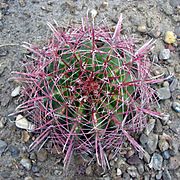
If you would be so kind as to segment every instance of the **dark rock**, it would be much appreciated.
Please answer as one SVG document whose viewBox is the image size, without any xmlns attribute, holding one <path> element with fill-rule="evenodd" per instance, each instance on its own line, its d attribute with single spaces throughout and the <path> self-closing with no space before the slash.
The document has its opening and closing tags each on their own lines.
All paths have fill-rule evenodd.
<svg viewBox="0 0 180 180">
<path fill-rule="evenodd" d="M 2 155 L 5 150 L 7 146 L 7 143 L 5 142 L 6 141 L 0 140 L 0 157 Z"/>
<path fill-rule="evenodd" d="M 141 161 L 138 156 L 139 155 L 132 155 L 129 159 L 128 157 L 127 163 L 131 165 L 136 165 L 141 163 Z"/>
<path fill-rule="evenodd" d="M 10 152 L 12 157 L 15 158 L 19 156 L 20 152 L 20 151 L 16 146 L 12 145 L 11 144 L 8 148 L 8 149 Z"/>
<path fill-rule="evenodd" d="M 163 130 L 161 121 L 158 119 L 156 119 L 156 122 L 154 130 L 155 133 L 161 133 Z"/>
</svg>

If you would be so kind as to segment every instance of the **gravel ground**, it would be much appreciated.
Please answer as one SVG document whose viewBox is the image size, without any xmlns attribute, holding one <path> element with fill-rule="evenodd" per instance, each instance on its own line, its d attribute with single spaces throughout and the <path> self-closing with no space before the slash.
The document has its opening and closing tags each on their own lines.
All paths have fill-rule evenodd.
<svg viewBox="0 0 180 180">
<path fill-rule="evenodd" d="M 0 179 L 46 180 L 67 179 L 84 179 L 88 180 L 97 179 L 107 180 L 116 179 L 140 179 L 151 180 L 156 179 L 173 180 L 180 179 L 180 142 L 179 138 L 180 134 L 180 61 L 179 57 L 180 51 L 180 0 L 114 0 L 104 1 L 74 0 L 70 1 L 46 0 L 0 0 Z M 157 64 L 153 66 L 152 73 L 156 75 L 163 73 L 166 78 L 171 73 L 172 77 L 157 86 L 160 100 L 157 110 L 165 113 L 167 115 L 162 119 L 158 119 L 149 118 L 148 125 L 146 129 L 136 137 L 145 150 L 145 155 L 139 154 L 132 148 L 126 148 L 127 143 L 120 154 L 115 159 L 111 159 L 111 153 L 108 157 L 111 166 L 111 170 L 105 172 L 94 163 L 90 164 L 79 157 L 75 156 L 67 172 L 63 173 L 62 154 L 56 154 L 52 149 L 52 155 L 48 148 L 43 148 L 39 151 L 32 152 L 28 152 L 28 146 L 33 139 L 33 135 L 24 130 L 20 130 L 15 126 L 14 117 L 7 117 L 12 112 L 13 112 L 18 103 L 18 97 L 12 97 L 12 92 L 18 85 L 9 79 L 12 75 L 9 73 L 14 70 L 19 70 L 21 61 L 28 52 L 20 46 L 24 41 L 41 46 L 45 43 L 50 32 L 46 24 L 47 21 L 53 23 L 54 19 L 61 27 L 67 27 L 68 25 L 80 23 L 81 17 L 85 16 L 88 10 L 95 9 L 98 13 L 96 19 L 97 24 L 103 21 L 110 27 L 114 27 L 121 12 L 123 15 L 123 32 L 132 33 L 137 39 L 137 43 L 141 44 L 151 38 L 157 39 L 156 44 L 151 55 Z M 166 43 L 170 35 L 176 39 L 172 46 Z M 169 35 L 167 31 L 171 32 Z"/>
</svg>

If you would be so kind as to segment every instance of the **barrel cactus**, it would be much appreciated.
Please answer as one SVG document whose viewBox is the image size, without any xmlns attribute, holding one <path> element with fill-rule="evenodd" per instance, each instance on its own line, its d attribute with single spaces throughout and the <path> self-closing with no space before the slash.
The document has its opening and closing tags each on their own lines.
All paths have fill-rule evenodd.
<svg viewBox="0 0 180 180">
<path fill-rule="evenodd" d="M 29 44 L 23 45 L 31 52 L 31 56 L 26 59 L 24 66 L 24 72 L 16 72 L 18 78 L 22 83 L 22 88 L 21 95 L 23 102 L 16 108 L 16 113 L 26 114 L 28 118 L 35 126 L 32 132 L 37 134 L 37 138 L 30 146 L 31 150 L 38 146 L 42 147 L 47 140 L 52 141 L 56 148 L 60 147 L 65 154 L 64 161 L 66 167 L 70 161 L 73 152 L 90 155 L 96 157 L 98 164 L 105 168 L 108 166 L 107 152 L 109 150 L 115 154 L 119 152 L 124 141 L 127 140 L 132 144 L 137 151 L 142 151 L 141 146 L 133 139 L 132 134 L 140 131 L 145 127 L 148 114 L 157 116 L 159 114 L 152 111 L 150 105 L 154 98 L 155 91 L 150 85 L 158 81 L 151 77 L 150 71 L 151 63 L 146 53 L 152 48 L 153 41 L 151 40 L 138 49 L 132 38 L 121 34 L 121 29 L 122 15 L 119 20 L 114 32 L 110 31 L 108 27 L 97 27 L 92 23 L 82 21 L 82 25 L 78 27 L 73 27 L 63 30 L 48 23 L 49 26 L 53 33 L 45 47 L 41 48 Z"/>
</svg>

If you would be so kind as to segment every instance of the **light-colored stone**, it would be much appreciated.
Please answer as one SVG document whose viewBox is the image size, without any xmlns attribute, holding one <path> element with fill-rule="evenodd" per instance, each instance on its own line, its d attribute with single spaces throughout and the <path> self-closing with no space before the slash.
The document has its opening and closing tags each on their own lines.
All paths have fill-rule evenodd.
<svg viewBox="0 0 180 180">
<path fill-rule="evenodd" d="M 30 130 L 28 131 L 33 131 L 35 127 L 35 125 L 34 125 L 26 119 L 26 118 L 19 114 L 16 118 L 15 124 L 18 128 L 23 129 Z"/>
<path fill-rule="evenodd" d="M 117 176 L 121 176 L 122 174 L 122 172 L 120 168 L 117 168 L 117 173 L 116 171 Z"/>
<path fill-rule="evenodd" d="M 90 11 L 90 13 L 92 18 L 95 18 L 96 17 L 98 13 L 97 10 L 93 9 Z"/>
<path fill-rule="evenodd" d="M 168 31 L 165 33 L 165 37 L 164 41 L 168 44 L 174 44 L 176 41 L 176 36 L 172 31 Z"/>
<path fill-rule="evenodd" d="M 22 158 L 20 162 L 20 163 L 26 170 L 30 170 L 32 166 L 31 161 L 27 158 Z"/>
<path fill-rule="evenodd" d="M 149 163 L 149 167 L 154 169 L 155 170 L 161 170 L 163 161 L 163 159 L 161 155 L 157 153 L 154 153 L 151 159 L 151 162 Z"/>
<path fill-rule="evenodd" d="M 20 86 L 16 87 L 11 93 L 11 96 L 14 97 L 18 96 L 20 93 L 20 91 L 21 87 Z"/>
</svg>

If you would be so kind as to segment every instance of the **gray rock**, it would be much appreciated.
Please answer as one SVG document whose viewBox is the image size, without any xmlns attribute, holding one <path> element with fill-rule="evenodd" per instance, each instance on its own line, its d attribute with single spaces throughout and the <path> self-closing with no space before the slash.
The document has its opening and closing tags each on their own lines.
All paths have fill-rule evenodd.
<svg viewBox="0 0 180 180">
<path fill-rule="evenodd" d="M 43 149 L 43 147 L 41 150 L 36 153 L 37 159 L 38 161 L 43 162 L 47 160 L 48 154 L 46 150 L 47 149 Z"/>
<path fill-rule="evenodd" d="M 0 141 L 0 157 L 5 150 L 7 146 L 7 143 L 5 141 L 1 140 Z"/>
<path fill-rule="evenodd" d="M 150 133 L 148 137 L 148 139 L 146 147 L 147 152 L 150 154 L 154 153 L 156 149 L 158 142 L 158 135 L 153 133 Z"/>
<path fill-rule="evenodd" d="M 180 1 L 178 0 L 169 0 L 169 3 L 172 7 L 177 8 L 175 7 L 180 6 Z"/>
<path fill-rule="evenodd" d="M 152 118 L 150 119 L 149 120 L 145 130 L 145 134 L 147 135 L 151 134 L 150 133 L 153 129 L 155 125 L 155 119 Z"/>
<path fill-rule="evenodd" d="M 92 172 L 92 167 L 90 166 L 89 165 L 86 169 L 86 174 L 88 175 L 92 175 L 93 171 Z"/>
<path fill-rule="evenodd" d="M 175 91 L 178 85 L 178 79 L 174 78 L 169 87 L 169 88 L 171 92 Z"/>
<path fill-rule="evenodd" d="M 32 165 L 30 160 L 27 158 L 22 158 L 20 162 L 21 165 L 27 170 L 31 170 Z"/>
<path fill-rule="evenodd" d="M 168 99 L 172 96 L 171 95 L 169 87 L 162 87 L 164 88 L 159 88 L 157 91 L 158 96 L 160 100 L 163 100 Z"/>
<path fill-rule="evenodd" d="M 122 179 L 125 180 L 130 180 L 131 178 L 129 174 L 127 173 L 123 173 Z"/>
<path fill-rule="evenodd" d="M 170 158 L 169 169 L 173 169 L 171 170 L 177 169 L 180 165 L 180 154 L 179 156 L 175 156 Z"/>
<path fill-rule="evenodd" d="M 174 30 L 175 34 L 180 37 L 180 25 L 177 25 Z"/>
<path fill-rule="evenodd" d="M 148 136 L 144 134 L 141 134 L 140 139 L 140 141 L 143 147 L 145 147 L 148 141 Z"/>
<path fill-rule="evenodd" d="M 164 49 L 160 51 L 159 55 L 159 59 L 164 60 L 168 60 L 171 56 L 170 50 L 168 49 Z"/>
<path fill-rule="evenodd" d="M 172 104 L 172 108 L 175 112 L 180 113 L 180 102 L 176 101 L 175 100 Z"/>
<path fill-rule="evenodd" d="M 162 155 L 165 160 L 168 160 L 170 158 L 170 154 L 168 150 L 167 150 L 163 152 L 162 151 Z"/>
<path fill-rule="evenodd" d="M 15 158 L 19 156 L 20 152 L 20 151 L 16 146 L 12 145 L 11 144 L 8 148 L 8 149 L 10 152 L 12 157 Z"/>
<path fill-rule="evenodd" d="M 62 175 L 63 171 L 61 170 L 56 169 L 55 171 L 54 169 L 54 175 L 60 177 L 58 176 Z"/>
<path fill-rule="evenodd" d="M 8 50 L 4 48 L 0 48 L 0 57 L 6 56 L 8 54 Z"/>
<path fill-rule="evenodd" d="M 172 178 L 168 170 L 169 169 L 165 169 L 163 172 L 163 180 L 171 180 Z"/>
<path fill-rule="evenodd" d="M 137 165 L 137 169 L 140 175 L 141 173 L 141 176 L 144 172 L 144 165 L 142 163 Z"/>
<path fill-rule="evenodd" d="M 162 177 L 162 171 L 159 171 L 156 175 L 156 180 L 160 180 Z"/>
<path fill-rule="evenodd" d="M 156 119 L 156 123 L 154 128 L 154 132 L 157 133 L 161 133 L 163 130 L 161 121 L 158 119 Z"/>
<path fill-rule="evenodd" d="M 162 136 L 162 139 L 161 137 L 158 143 L 159 148 L 161 152 L 164 151 L 168 150 L 169 146 L 169 144 L 166 140 L 166 138 L 165 140 Z"/>
<path fill-rule="evenodd" d="M 179 119 L 174 119 L 169 125 L 171 130 L 172 130 L 179 135 L 180 135 L 180 126 Z"/>
<path fill-rule="evenodd" d="M 148 163 L 149 163 L 150 159 L 150 154 L 149 156 L 148 151 L 147 153 L 145 150 L 144 155 L 143 157 L 145 162 Z"/>
<path fill-rule="evenodd" d="M 31 169 L 33 173 L 36 173 L 40 171 L 38 170 L 40 170 L 38 166 L 34 165 L 33 165 Z"/>
<path fill-rule="evenodd" d="M 151 162 L 149 163 L 149 167 L 154 169 L 155 170 L 161 170 L 163 161 L 163 159 L 161 155 L 157 153 L 154 153 L 151 159 Z"/>
<path fill-rule="evenodd" d="M 139 177 L 139 175 L 135 166 L 129 166 L 127 169 L 128 174 L 132 177 L 135 178 L 135 177 Z"/>
</svg>

